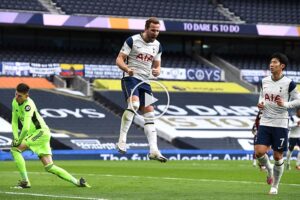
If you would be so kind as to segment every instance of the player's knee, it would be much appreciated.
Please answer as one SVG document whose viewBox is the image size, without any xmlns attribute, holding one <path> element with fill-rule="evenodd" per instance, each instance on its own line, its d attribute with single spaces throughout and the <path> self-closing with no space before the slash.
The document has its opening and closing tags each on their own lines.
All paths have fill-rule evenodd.
<svg viewBox="0 0 300 200">
<path fill-rule="evenodd" d="M 127 109 L 134 111 L 138 111 L 138 110 L 140 106 L 140 102 L 138 101 L 133 101 L 131 104 L 129 101 Z"/>
<path fill-rule="evenodd" d="M 148 112 L 143 115 L 144 117 L 145 124 L 154 124 L 154 119 L 155 115 L 154 112 Z"/>
<path fill-rule="evenodd" d="M 257 159 L 262 157 L 264 154 L 255 153 L 255 156 Z"/>
<path fill-rule="evenodd" d="M 264 156 L 266 152 L 256 151 L 255 150 L 255 154 L 256 158 L 260 158 Z"/>
<path fill-rule="evenodd" d="M 273 155 L 275 161 L 280 161 L 283 157 L 283 155 Z"/>
</svg>

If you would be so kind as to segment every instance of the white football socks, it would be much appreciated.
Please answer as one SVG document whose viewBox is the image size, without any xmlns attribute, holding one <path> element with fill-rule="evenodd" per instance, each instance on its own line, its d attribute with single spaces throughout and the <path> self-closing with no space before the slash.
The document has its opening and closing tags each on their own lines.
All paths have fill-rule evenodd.
<svg viewBox="0 0 300 200">
<path fill-rule="evenodd" d="M 153 112 L 148 112 L 143 115 L 144 117 L 145 122 L 144 129 L 145 134 L 147 137 L 149 144 L 150 148 L 150 152 L 152 153 L 154 152 L 158 152 L 157 139 L 157 133 L 154 122 L 154 116 L 155 116 Z"/>
<path fill-rule="evenodd" d="M 127 134 L 130 127 L 132 123 L 135 113 L 131 110 L 127 110 L 129 109 L 125 110 L 122 116 L 121 125 L 120 130 L 119 143 L 126 143 L 127 138 Z"/>
<path fill-rule="evenodd" d="M 272 177 L 273 175 L 273 169 L 271 163 L 267 154 L 266 154 L 261 157 L 257 157 L 257 159 L 261 165 L 265 166 L 267 170 L 268 174 L 268 177 Z"/>
<path fill-rule="evenodd" d="M 298 166 L 300 166 L 300 151 L 298 151 L 297 159 L 296 164 Z"/>
<path fill-rule="evenodd" d="M 274 181 L 272 185 L 272 187 L 278 188 L 279 183 L 283 173 L 284 169 L 284 163 L 283 158 L 277 161 L 275 159 L 275 162 L 273 170 L 274 177 Z"/>
<path fill-rule="evenodd" d="M 292 153 L 290 150 L 288 150 L 286 156 L 286 160 L 287 164 L 290 164 L 290 161 Z"/>
</svg>

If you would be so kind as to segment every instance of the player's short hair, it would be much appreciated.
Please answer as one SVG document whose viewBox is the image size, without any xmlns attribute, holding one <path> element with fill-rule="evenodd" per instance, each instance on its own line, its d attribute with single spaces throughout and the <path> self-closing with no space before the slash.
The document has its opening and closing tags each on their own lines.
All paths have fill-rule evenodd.
<svg viewBox="0 0 300 200">
<path fill-rule="evenodd" d="M 146 21 L 145 25 L 145 29 L 148 29 L 149 28 L 151 23 L 156 24 L 160 24 L 159 20 L 155 17 L 151 17 Z"/>
<path fill-rule="evenodd" d="M 16 89 L 18 92 L 23 93 L 24 93 L 24 94 L 29 92 L 30 88 L 27 84 L 23 83 L 22 83 L 18 84 L 18 85 Z"/>
<path fill-rule="evenodd" d="M 271 56 L 271 59 L 275 58 L 279 60 L 280 63 L 285 65 L 285 69 L 286 68 L 289 62 L 289 61 L 286 55 L 281 53 L 277 53 L 279 52 L 275 53 Z"/>
</svg>

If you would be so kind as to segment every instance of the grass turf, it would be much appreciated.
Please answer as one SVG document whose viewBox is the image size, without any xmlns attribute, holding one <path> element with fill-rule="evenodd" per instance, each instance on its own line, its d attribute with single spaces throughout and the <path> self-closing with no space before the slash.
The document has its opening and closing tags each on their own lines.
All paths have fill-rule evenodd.
<svg viewBox="0 0 300 200">
<path fill-rule="evenodd" d="M 19 176 L 14 163 L 10 161 L 0 161 L 0 200 L 13 199 L 40 199 L 44 200 L 49 199 L 111 199 L 115 200 L 128 199 L 147 199 L 151 200 L 182 199 L 191 200 L 195 199 L 214 200 L 249 200 L 270 199 L 274 200 L 281 199 L 287 200 L 300 199 L 300 172 L 293 169 L 284 173 L 281 182 L 278 195 L 272 196 L 267 194 L 270 188 L 265 182 L 266 174 L 253 167 L 251 161 L 170 161 L 166 163 L 161 163 L 154 161 L 56 161 L 55 164 L 65 169 L 76 177 L 84 177 L 93 188 L 79 188 L 56 177 L 55 175 L 45 172 L 40 161 L 27 161 L 26 163 L 32 188 L 28 189 L 11 189 L 10 187 L 16 184 Z"/>
</svg>

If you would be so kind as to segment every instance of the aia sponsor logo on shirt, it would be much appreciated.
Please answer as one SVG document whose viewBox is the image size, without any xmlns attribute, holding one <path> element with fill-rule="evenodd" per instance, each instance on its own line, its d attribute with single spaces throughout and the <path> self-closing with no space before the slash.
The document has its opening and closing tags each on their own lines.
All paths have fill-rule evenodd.
<svg viewBox="0 0 300 200">
<path fill-rule="evenodd" d="M 266 93 L 265 96 L 265 101 L 271 101 L 276 102 L 278 99 L 279 101 L 280 95 L 270 94 Z"/>
<path fill-rule="evenodd" d="M 154 57 L 151 55 L 145 54 L 147 55 L 142 54 L 138 54 L 136 57 L 137 60 L 140 60 L 146 62 L 152 62 Z"/>
</svg>

